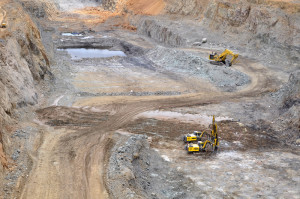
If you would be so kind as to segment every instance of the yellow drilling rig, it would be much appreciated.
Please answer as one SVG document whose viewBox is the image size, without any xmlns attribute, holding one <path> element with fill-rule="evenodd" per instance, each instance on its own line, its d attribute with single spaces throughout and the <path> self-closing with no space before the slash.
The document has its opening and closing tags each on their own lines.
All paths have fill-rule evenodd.
<svg viewBox="0 0 300 199">
<path fill-rule="evenodd" d="M 201 133 L 196 131 L 192 134 L 187 134 L 189 135 L 184 136 L 183 140 L 186 142 L 188 142 L 185 147 L 185 150 L 189 153 L 199 152 L 204 151 L 209 151 L 209 150 L 213 151 L 217 151 L 219 144 L 217 129 L 217 125 L 215 122 L 215 116 L 213 116 L 212 125 L 212 129 L 210 133 L 210 134 L 204 131 Z M 207 135 L 206 139 L 202 139 L 204 134 L 208 134 Z"/>
</svg>

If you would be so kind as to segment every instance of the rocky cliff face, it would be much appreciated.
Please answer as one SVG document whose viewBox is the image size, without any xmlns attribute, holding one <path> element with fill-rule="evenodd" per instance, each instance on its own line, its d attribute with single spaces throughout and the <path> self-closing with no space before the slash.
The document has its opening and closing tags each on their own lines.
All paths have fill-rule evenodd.
<svg viewBox="0 0 300 199">
<path fill-rule="evenodd" d="M 289 1 L 274 1 L 268 0 L 264 1 L 238 0 L 233 1 L 225 0 L 203 1 L 205 0 L 185 0 L 181 1 L 173 0 L 165 0 L 166 4 L 164 12 L 160 18 L 166 19 L 166 16 L 176 20 L 165 20 L 148 17 L 141 17 L 138 22 L 134 22 L 137 27 L 139 32 L 167 45 L 184 46 L 194 42 L 195 38 L 200 38 L 207 37 L 211 43 L 229 43 L 239 49 L 246 53 L 250 53 L 255 57 L 266 59 L 266 56 L 273 55 L 268 59 L 269 63 L 275 60 L 288 62 L 289 67 L 294 69 L 299 61 L 300 31 L 300 4 Z"/>
<path fill-rule="evenodd" d="M 206 1 L 200 0 L 187 0 L 181 1 L 167 0 L 166 13 L 186 16 L 191 16 L 208 25 L 212 29 L 239 34 L 240 33 L 246 34 L 246 31 L 252 34 L 251 36 L 258 34 L 269 34 L 269 37 L 275 39 L 280 43 L 296 46 L 300 44 L 299 29 L 300 25 L 299 18 L 300 6 L 296 3 L 292 3 L 276 1 L 264 1 L 242 0 L 229 1 L 225 0 Z"/>
<path fill-rule="evenodd" d="M 260 45 L 266 44 L 279 47 L 286 46 L 290 48 L 295 48 L 300 45 L 300 38 L 299 34 L 300 30 L 300 8 L 299 4 L 294 4 L 282 1 L 283 2 L 275 1 L 262 1 L 240 0 L 232 1 L 224 0 L 210 1 L 188 0 L 182 2 L 180 6 L 169 3 L 166 9 L 168 13 L 174 13 L 186 15 L 198 16 L 201 23 L 208 25 L 211 29 L 223 32 L 225 36 L 228 35 L 238 35 L 235 39 L 240 41 L 245 39 L 245 44 L 253 42 L 256 40 L 256 45 Z M 194 7 L 190 6 L 188 5 L 194 5 Z"/>
<path fill-rule="evenodd" d="M 113 11 L 115 9 L 117 1 L 115 0 L 102 0 L 102 4 L 103 8 L 107 9 L 105 10 L 109 10 Z"/>
<path fill-rule="evenodd" d="M 9 143 L 8 138 L 10 133 L 13 129 L 9 126 L 16 123 L 16 119 L 15 110 L 24 107 L 34 105 L 37 103 L 39 98 L 37 90 L 39 82 L 44 79 L 45 75 L 49 74 L 49 61 L 47 57 L 47 54 L 41 42 L 41 36 L 36 24 L 32 21 L 30 17 L 23 9 L 21 4 L 10 1 L 1 8 L 6 10 L 9 6 L 9 12 L 7 12 L 7 21 L 8 25 L 6 29 L 1 30 L 0 35 L 0 116 L 0 159 L 4 167 L 8 167 L 4 151 L 10 151 L 12 146 Z M 1 179 L 3 171 L 2 167 L 0 165 L 0 179 Z"/>
<path fill-rule="evenodd" d="M 298 144 L 300 135 L 300 69 L 290 74 L 288 82 L 284 85 L 276 92 L 271 94 L 272 99 L 276 99 L 274 101 L 275 105 L 279 105 L 279 117 L 274 121 L 273 125 L 276 128 L 282 128 L 286 129 L 282 134 L 284 140 L 288 143 L 292 142 L 294 144 Z"/>
</svg>

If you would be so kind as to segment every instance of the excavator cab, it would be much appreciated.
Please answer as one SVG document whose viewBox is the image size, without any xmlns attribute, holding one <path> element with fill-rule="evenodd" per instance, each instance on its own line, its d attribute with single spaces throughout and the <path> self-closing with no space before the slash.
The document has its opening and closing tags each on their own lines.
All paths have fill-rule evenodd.
<svg viewBox="0 0 300 199">
<path fill-rule="evenodd" d="M 216 52 L 212 52 L 209 57 L 210 60 L 214 60 L 216 55 L 218 54 Z"/>
<path fill-rule="evenodd" d="M 5 23 L 1 23 L 1 27 L 0 25 L 1 28 L 6 28 L 7 24 Z"/>
</svg>

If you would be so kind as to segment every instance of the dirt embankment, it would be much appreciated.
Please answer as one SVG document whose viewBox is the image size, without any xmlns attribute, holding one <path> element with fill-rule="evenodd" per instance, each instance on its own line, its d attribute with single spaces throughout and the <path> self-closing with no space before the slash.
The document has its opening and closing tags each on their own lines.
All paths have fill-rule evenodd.
<svg viewBox="0 0 300 199">
<path fill-rule="evenodd" d="M 16 143 L 11 143 L 11 133 L 18 128 L 18 118 L 23 113 L 19 109 L 37 104 L 39 99 L 38 88 L 38 83 L 45 78 L 49 71 L 50 64 L 45 50 L 41 40 L 41 36 L 39 30 L 36 25 L 20 4 L 9 0 L 1 1 L 0 6 L 2 10 L 6 11 L 7 28 L 0 29 L 0 161 L 0 187 L 3 182 L 3 175 L 6 171 L 2 168 L 11 168 L 12 164 L 12 160 L 7 157 L 6 154 L 11 155 L 16 146 L 13 145 Z"/>
</svg>

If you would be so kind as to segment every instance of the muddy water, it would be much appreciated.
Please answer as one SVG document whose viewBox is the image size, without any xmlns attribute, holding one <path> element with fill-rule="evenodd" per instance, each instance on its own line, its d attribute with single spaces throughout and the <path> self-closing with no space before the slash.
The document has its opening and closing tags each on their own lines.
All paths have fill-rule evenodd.
<svg viewBox="0 0 300 199">
<path fill-rule="evenodd" d="M 72 60 L 78 60 L 84 58 L 104 58 L 117 56 L 121 57 L 125 57 L 126 55 L 124 52 L 120 51 L 112 51 L 105 49 L 96 49 L 78 48 L 69 48 L 65 49 L 57 49 L 60 51 L 65 51 L 72 56 Z"/>
</svg>

